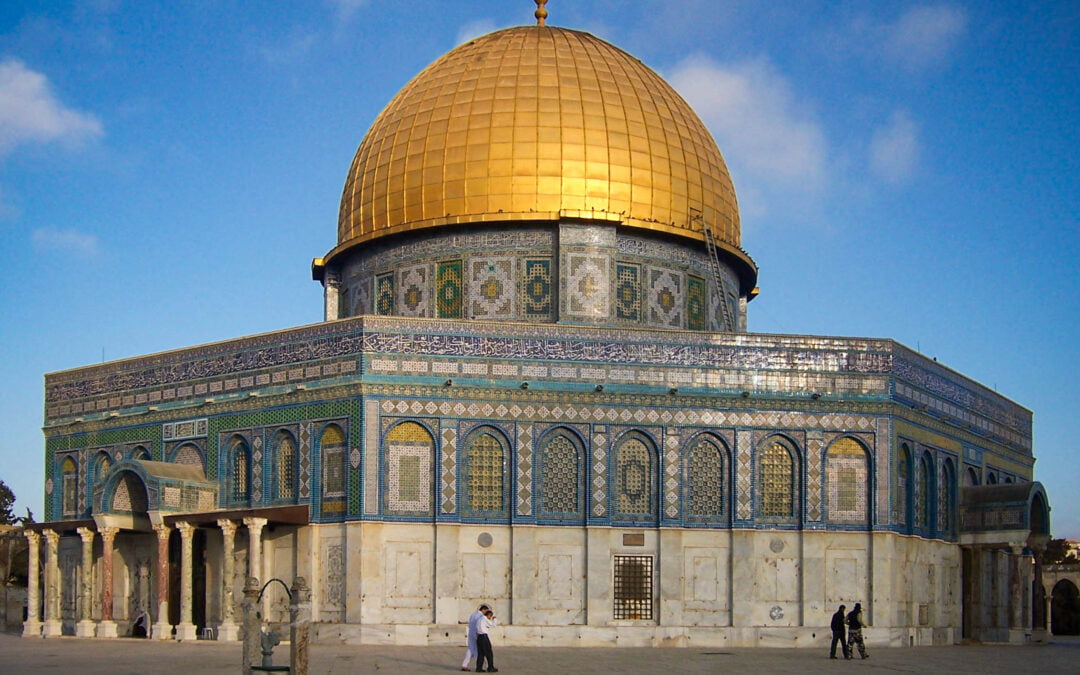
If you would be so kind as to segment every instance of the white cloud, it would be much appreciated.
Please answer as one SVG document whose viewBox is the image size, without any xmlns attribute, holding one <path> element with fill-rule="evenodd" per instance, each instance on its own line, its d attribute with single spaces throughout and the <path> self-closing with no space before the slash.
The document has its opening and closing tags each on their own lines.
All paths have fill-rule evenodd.
<svg viewBox="0 0 1080 675">
<path fill-rule="evenodd" d="M 339 21 L 344 22 L 350 21 L 360 8 L 367 4 L 367 0 L 329 0 L 329 4 L 333 7 Z"/>
<path fill-rule="evenodd" d="M 100 252 L 99 238 L 95 235 L 84 233 L 71 228 L 61 229 L 46 227 L 35 229 L 32 234 L 32 243 L 38 251 L 68 253 L 89 258 L 96 257 Z"/>
<path fill-rule="evenodd" d="M 68 109 L 56 99 L 45 76 L 28 68 L 20 60 L 8 59 L 0 63 L 0 158 L 9 153 L 17 146 L 24 143 L 59 141 L 74 144 L 100 137 L 103 133 L 102 125 L 95 116 Z"/>
<path fill-rule="evenodd" d="M 869 146 L 869 165 L 876 176 L 892 184 L 904 181 L 914 173 L 920 157 L 919 128 L 906 111 L 901 110 L 893 113 L 888 123 L 874 131 Z"/>
<path fill-rule="evenodd" d="M 458 31 L 456 37 L 455 45 L 459 45 L 464 44 L 476 38 L 494 31 L 498 29 L 498 25 L 493 20 L 485 18 L 471 21 L 463 25 Z"/>
<path fill-rule="evenodd" d="M 730 64 L 720 64 L 706 57 L 695 56 L 678 63 L 668 80 L 689 102 L 711 131 L 725 156 L 734 166 L 743 168 L 759 186 L 792 188 L 813 192 L 826 182 L 828 147 L 822 127 L 806 113 L 805 107 L 798 101 L 787 79 L 766 61 L 759 60 Z"/>
<path fill-rule="evenodd" d="M 884 48 L 886 56 L 912 70 L 918 70 L 937 64 L 944 60 L 967 28 L 967 14 L 963 9 L 944 5 L 916 6 L 905 12 L 893 25 L 887 27 Z"/>
</svg>

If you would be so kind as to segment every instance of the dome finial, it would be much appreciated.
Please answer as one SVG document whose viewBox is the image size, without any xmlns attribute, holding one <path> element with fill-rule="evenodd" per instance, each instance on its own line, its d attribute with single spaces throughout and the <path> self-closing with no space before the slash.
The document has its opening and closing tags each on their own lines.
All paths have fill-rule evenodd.
<svg viewBox="0 0 1080 675">
<path fill-rule="evenodd" d="M 537 7 L 536 11 L 534 13 L 535 18 L 536 16 L 538 26 L 545 26 L 545 23 L 548 13 L 545 7 L 547 0 L 534 0 Z"/>
</svg>

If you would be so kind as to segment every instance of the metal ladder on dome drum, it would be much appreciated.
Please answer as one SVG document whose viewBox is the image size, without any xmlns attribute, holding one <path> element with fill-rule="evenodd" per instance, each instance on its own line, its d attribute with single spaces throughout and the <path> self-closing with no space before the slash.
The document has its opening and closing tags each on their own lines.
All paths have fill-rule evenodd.
<svg viewBox="0 0 1080 675">
<path fill-rule="evenodd" d="M 719 295 L 719 303 L 722 309 L 726 329 L 732 331 L 736 330 L 736 326 L 732 311 L 727 299 L 726 287 L 723 278 L 713 231 L 704 222 L 701 212 L 695 209 L 691 209 L 691 222 L 697 222 L 701 227 L 705 240 L 710 268 L 715 283 L 716 291 Z"/>
</svg>

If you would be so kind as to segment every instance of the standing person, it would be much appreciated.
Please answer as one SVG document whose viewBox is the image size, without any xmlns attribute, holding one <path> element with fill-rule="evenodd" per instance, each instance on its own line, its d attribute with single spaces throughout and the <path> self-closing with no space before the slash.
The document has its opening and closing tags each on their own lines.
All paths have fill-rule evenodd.
<svg viewBox="0 0 1080 675">
<path fill-rule="evenodd" d="M 848 649 L 846 658 L 852 658 L 853 654 L 852 645 L 857 645 L 862 660 L 869 658 L 866 651 L 862 634 L 863 622 L 862 612 L 860 603 L 856 603 L 852 611 L 847 615 L 848 633 Z"/>
<path fill-rule="evenodd" d="M 477 667 L 476 672 L 499 672 L 494 665 L 493 656 L 493 651 L 489 635 L 490 631 L 495 625 L 496 621 L 493 612 L 489 609 L 487 609 L 478 624 L 477 631 L 477 647 L 479 654 L 477 658 Z M 487 669 L 485 671 L 484 664 L 485 658 L 487 662 Z"/>
<path fill-rule="evenodd" d="M 840 605 L 838 610 L 832 617 L 831 622 L 832 640 L 830 650 L 830 659 L 836 659 L 836 647 L 839 642 L 844 658 L 849 659 L 851 658 L 846 640 L 845 631 L 845 605 Z"/>
<path fill-rule="evenodd" d="M 477 629 L 480 622 L 484 617 L 484 612 L 490 610 L 486 604 L 481 604 L 477 610 L 473 612 L 468 619 L 467 638 L 467 650 L 461 666 L 461 670 L 466 672 L 470 670 L 469 666 L 471 660 L 478 657 L 477 638 Z"/>
</svg>

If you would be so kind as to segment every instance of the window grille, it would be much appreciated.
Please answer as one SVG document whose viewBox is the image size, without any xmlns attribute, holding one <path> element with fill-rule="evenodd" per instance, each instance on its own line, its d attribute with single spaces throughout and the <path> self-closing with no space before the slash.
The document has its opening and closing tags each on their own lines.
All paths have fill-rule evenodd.
<svg viewBox="0 0 1080 675">
<path fill-rule="evenodd" d="M 653 556 L 615 555 L 614 560 L 614 620 L 651 620 L 653 616 Z"/>
</svg>

